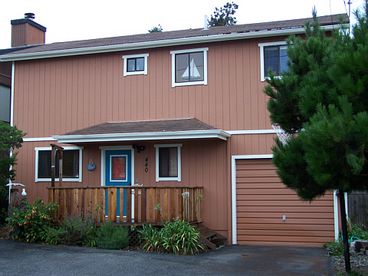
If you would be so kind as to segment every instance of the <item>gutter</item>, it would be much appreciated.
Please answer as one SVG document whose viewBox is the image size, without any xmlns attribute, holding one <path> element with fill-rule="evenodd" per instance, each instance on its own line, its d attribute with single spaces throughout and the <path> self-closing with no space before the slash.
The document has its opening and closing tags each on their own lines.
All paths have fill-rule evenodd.
<svg viewBox="0 0 368 276">
<path fill-rule="evenodd" d="M 213 138 L 220 139 L 226 141 L 230 134 L 222 130 L 215 129 L 213 130 L 207 130 L 185 131 L 156 132 L 127 133 L 118 133 L 100 134 L 78 135 L 57 135 L 52 137 L 60 143 L 76 143 L 99 142 L 127 141 L 139 141 L 162 140 L 189 139 L 208 139 Z"/>
<path fill-rule="evenodd" d="M 170 39 L 142 42 L 122 44 L 109 45 L 90 47 L 77 48 L 28 53 L 18 53 L 20 54 L 13 53 L 0 56 L 0 61 L 3 62 L 12 61 L 29 60 L 60 57 L 94 54 L 113 52 L 163 47 L 205 43 L 235 40 L 279 36 L 285 36 L 304 33 L 305 31 L 304 27 L 296 28 L 276 30 L 268 30 L 239 33 L 224 34 L 194 37 Z M 328 31 L 335 30 L 339 25 L 335 24 L 333 25 L 329 25 L 321 26 L 321 29 Z M 343 24 L 344 28 L 345 27 L 350 25 Z"/>
</svg>

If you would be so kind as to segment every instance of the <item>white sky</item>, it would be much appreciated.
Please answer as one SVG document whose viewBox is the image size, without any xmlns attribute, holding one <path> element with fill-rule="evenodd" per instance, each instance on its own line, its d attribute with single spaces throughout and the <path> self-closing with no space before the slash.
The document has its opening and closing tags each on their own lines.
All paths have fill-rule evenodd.
<svg viewBox="0 0 368 276">
<path fill-rule="evenodd" d="M 2 0 L 0 8 L 0 49 L 10 47 L 11 27 L 9 20 L 23 18 L 25 12 L 33 12 L 36 16 L 35 22 L 47 27 L 46 43 L 126 35 L 131 34 L 146 33 L 151 28 L 159 24 L 163 27 L 164 31 L 203 27 L 205 15 L 211 15 L 215 7 L 223 6 L 228 0 L 143 0 L 139 1 L 115 0 L 65 0 L 61 1 L 47 0 Z M 234 0 L 240 6 L 235 15 L 239 24 L 309 17 L 314 5 L 317 9 L 318 15 L 326 15 L 340 13 L 345 13 L 344 0 Z M 352 11 L 363 5 L 364 0 L 352 0 Z"/>
</svg>

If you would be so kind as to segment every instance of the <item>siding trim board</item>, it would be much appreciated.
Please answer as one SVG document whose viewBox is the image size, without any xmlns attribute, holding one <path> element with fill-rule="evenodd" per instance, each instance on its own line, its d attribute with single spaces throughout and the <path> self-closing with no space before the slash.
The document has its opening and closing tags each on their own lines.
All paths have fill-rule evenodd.
<svg viewBox="0 0 368 276">
<path fill-rule="evenodd" d="M 15 75 L 15 62 L 12 62 L 11 75 L 11 91 L 10 108 L 10 125 L 13 126 L 14 126 L 14 93 Z"/>
<path fill-rule="evenodd" d="M 231 215 L 232 221 L 231 228 L 231 233 L 232 239 L 231 237 L 232 244 L 238 244 L 237 215 L 237 168 L 236 164 L 237 160 L 243 160 L 266 159 L 272 159 L 273 155 L 271 154 L 261 154 L 257 155 L 231 155 L 231 192 L 232 196 L 231 203 Z M 338 215 L 338 206 L 337 202 L 336 191 L 334 191 L 332 196 L 333 202 L 333 228 L 334 238 L 338 239 L 339 228 Z M 304 239 L 300 239 L 299 243 L 303 243 Z M 283 238 L 281 238 L 279 242 L 283 242 Z M 272 238 L 269 236 L 265 236 L 269 239 Z M 246 230 L 238 230 L 244 232 Z M 241 197 L 245 195 L 240 194 Z M 313 224 L 307 226 L 311 227 Z M 265 242 L 268 240 L 266 238 Z M 297 237 L 294 239 L 298 239 Z M 312 242 L 312 240 L 309 241 Z"/>
</svg>

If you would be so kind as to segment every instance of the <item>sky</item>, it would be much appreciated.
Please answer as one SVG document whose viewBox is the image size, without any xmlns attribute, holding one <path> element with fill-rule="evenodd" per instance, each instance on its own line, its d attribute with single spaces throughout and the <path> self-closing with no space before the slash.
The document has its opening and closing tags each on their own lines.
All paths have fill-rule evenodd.
<svg viewBox="0 0 368 276">
<path fill-rule="evenodd" d="M 132 34 L 147 33 L 149 29 L 160 24 L 165 31 L 204 27 L 204 15 L 210 16 L 216 7 L 222 7 L 228 0 L 138 0 L 134 1 L 120 0 L 65 0 L 61 1 L 49 0 L 3 0 L 0 9 L 0 49 L 10 48 L 11 30 L 10 20 L 23 18 L 25 12 L 34 12 L 36 17 L 35 22 L 47 27 L 46 43 L 127 35 Z M 300 18 L 311 17 L 312 7 L 316 6 L 318 15 L 327 15 L 339 13 L 346 13 L 348 0 L 235 0 L 239 7 L 235 15 L 239 24 L 251 23 Z M 350 0 L 352 4 L 352 11 L 363 6 L 364 0 Z"/>
</svg>

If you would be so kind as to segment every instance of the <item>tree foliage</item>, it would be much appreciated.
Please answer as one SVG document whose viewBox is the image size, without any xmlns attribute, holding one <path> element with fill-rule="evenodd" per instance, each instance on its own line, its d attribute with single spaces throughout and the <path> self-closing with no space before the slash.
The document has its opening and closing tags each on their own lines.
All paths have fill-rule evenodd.
<svg viewBox="0 0 368 276">
<path fill-rule="evenodd" d="M 163 31 L 163 30 L 162 26 L 159 24 L 159 25 L 154 27 L 147 31 L 150 33 L 161 32 Z"/>
<path fill-rule="evenodd" d="M 345 29 L 341 29 L 328 36 L 320 27 L 314 10 L 313 15 L 314 21 L 306 25 L 306 33 L 304 38 L 294 36 L 289 39 L 288 44 L 289 70 L 278 78 L 271 74 L 264 92 L 270 97 L 268 105 L 272 122 L 280 125 L 290 136 L 286 144 L 278 140 L 273 149 L 274 161 L 280 177 L 286 186 L 295 190 L 302 199 L 311 200 L 323 195 L 330 190 L 338 190 L 346 272 L 351 271 L 350 262 L 344 193 L 356 190 L 368 190 L 368 59 L 368 1 L 366 1 L 365 14 L 356 13 L 358 23 L 354 26 L 352 35 Z"/>
<path fill-rule="evenodd" d="M 367 72 L 368 58 L 368 29 L 367 16 L 358 14 L 358 23 L 353 29 L 353 37 L 344 28 L 328 36 L 321 30 L 314 12 L 314 21 L 306 25 L 306 38 L 291 37 L 288 42 L 289 70 L 279 78 L 271 75 L 264 93 L 271 97 L 268 104 L 272 122 L 280 125 L 291 137 L 285 146 L 279 140 L 273 149 L 274 155 L 274 162 L 277 166 L 279 175 L 285 184 L 296 191 L 301 198 L 310 200 L 322 195 L 328 190 L 337 189 L 344 192 L 368 189 L 368 76 Z"/>
<path fill-rule="evenodd" d="M 9 179 L 13 180 L 15 176 L 15 172 L 14 167 L 10 170 L 10 166 L 14 166 L 16 161 L 16 154 L 14 151 L 11 157 L 9 154 L 10 150 L 14 150 L 20 148 L 23 141 L 22 138 L 24 135 L 24 133 L 15 127 L 10 127 L 7 123 L 0 121 L 0 224 L 1 222 L 1 213 L 3 213 L 7 205 L 7 187 L 5 186 L 9 181 Z"/>
<path fill-rule="evenodd" d="M 236 18 L 234 15 L 239 6 L 236 3 L 232 2 L 227 2 L 223 7 L 217 8 L 216 6 L 215 10 L 208 21 L 208 26 L 212 27 L 217 26 L 228 26 L 235 25 L 237 22 Z"/>
</svg>

